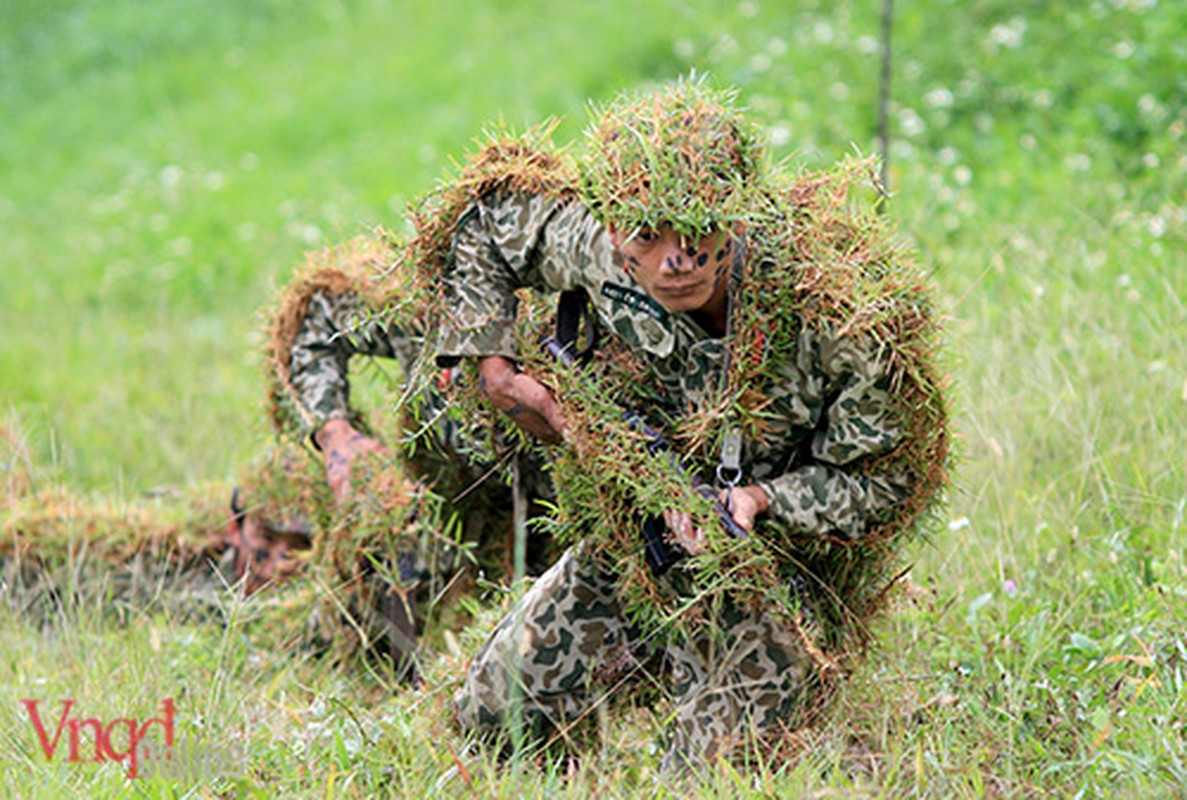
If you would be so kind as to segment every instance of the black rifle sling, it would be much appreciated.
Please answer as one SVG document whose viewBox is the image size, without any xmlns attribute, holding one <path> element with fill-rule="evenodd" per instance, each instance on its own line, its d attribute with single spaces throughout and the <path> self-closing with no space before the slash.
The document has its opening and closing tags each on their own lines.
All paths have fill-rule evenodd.
<svg viewBox="0 0 1187 800">
<path fill-rule="evenodd" d="M 597 334 L 595 322 L 589 306 L 589 298 L 585 289 L 579 287 L 561 292 L 558 299 L 556 326 L 556 339 L 562 348 L 580 364 L 588 364 L 597 346 Z M 583 321 L 584 322 L 586 342 L 584 349 L 578 350 L 579 338 Z"/>
</svg>

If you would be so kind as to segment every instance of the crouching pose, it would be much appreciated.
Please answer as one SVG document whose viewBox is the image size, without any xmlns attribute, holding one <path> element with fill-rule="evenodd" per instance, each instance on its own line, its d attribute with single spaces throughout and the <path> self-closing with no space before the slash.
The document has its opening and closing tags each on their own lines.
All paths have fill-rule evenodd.
<svg viewBox="0 0 1187 800">
<path fill-rule="evenodd" d="M 554 451 L 559 535 L 570 547 L 493 632 L 471 665 L 455 704 L 461 727 L 484 737 L 505 737 L 512 728 L 559 738 L 646 663 L 672 701 L 664 770 L 705 763 L 810 721 L 877 611 L 898 536 L 910 531 L 941 485 L 946 457 L 946 412 L 933 362 L 936 333 L 929 290 L 874 217 L 850 214 L 841 197 L 861 166 L 795 182 L 770 173 L 755 129 L 732 97 L 693 80 L 614 101 L 594 121 L 572 183 L 532 188 L 513 182 L 482 194 L 458 218 L 445 271 L 446 309 L 436 353 L 441 366 L 473 361 L 489 403 L 542 441 L 565 443 Z M 585 369 L 553 366 L 511 336 L 522 289 L 583 294 L 612 354 Z M 646 415 L 651 425 L 605 401 L 612 396 Z"/>
<path fill-rule="evenodd" d="M 851 656 L 862 651 L 870 618 L 882 608 L 900 544 L 913 531 L 945 481 L 948 420 L 936 360 L 938 330 L 929 287 L 877 218 L 846 205 L 847 191 L 870 165 L 857 163 L 818 176 L 785 177 L 765 162 L 757 129 L 727 93 L 690 80 L 619 99 L 598 112 L 580 157 L 552 147 L 545 129 L 487 144 L 453 182 L 413 213 L 414 238 L 366 257 L 379 283 L 344 278 L 341 269 L 308 272 L 277 316 L 272 338 L 277 418 L 314 436 L 336 495 L 347 496 L 360 455 L 384 450 L 354 422 L 348 404 L 345 361 L 355 353 L 395 356 L 406 368 L 397 406 L 409 412 L 397 448 L 421 483 L 451 502 L 472 499 L 470 489 L 515 447 L 518 483 L 551 500 L 540 520 L 567 549 L 497 626 L 474 658 L 455 699 L 458 725 L 475 737 L 504 741 L 514 730 L 554 741 L 641 673 L 671 702 L 664 769 L 672 771 L 730 756 L 812 720 Z M 507 511 L 510 499 L 493 489 L 488 507 Z M 552 348 L 539 346 L 557 308 Z"/>
<path fill-rule="evenodd" d="M 475 579 L 503 580 L 514 574 L 514 497 L 508 478 L 514 472 L 522 476 L 520 498 L 525 517 L 539 512 L 538 500 L 550 498 L 550 487 L 536 460 L 526 455 L 513 459 L 510 448 L 447 414 L 441 390 L 448 373 L 414 383 L 424 346 L 425 312 L 409 273 L 391 273 L 392 263 L 401 263 L 404 245 L 379 232 L 312 255 L 271 312 L 267 354 L 271 418 L 277 431 L 288 442 L 232 496 L 230 534 L 236 572 L 248 594 L 289 579 L 310 562 L 333 596 L 328 603 L 345 614 L 335 632 L 351 646 L 369 647 L 391 656 L 399 673 L 416 682 L 419 639 L 445 610 L 443 600 L 474 588 Z M 355 356 L 385 359 L 392 365 L 386 374 L 399 402 L 366 418 L 352 405 L 350 372 Z M 529 534 L 522 571 L 539 575 L 552 559 L 547 535 Z M 314 451 L 321 457 L 320 480 L 308 457 Z"/>
</svg>

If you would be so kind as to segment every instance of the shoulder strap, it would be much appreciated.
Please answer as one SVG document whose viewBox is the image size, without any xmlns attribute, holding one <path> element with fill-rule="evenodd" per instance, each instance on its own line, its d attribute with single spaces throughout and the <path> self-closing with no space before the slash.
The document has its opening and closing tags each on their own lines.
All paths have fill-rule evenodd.
<svg viewBox="0 0 1187 800">
<path fill-rule="evenodd" d="M 585 289 L 580 287 L 560 292 L 558 300 L 555 340 L 562 350 L 581 364 L 589 363 L 598 344 L 596 324 L 590 308 L 588 295 Z M 579 339 L 584 321 L 585 348 L 578 350 Z"/>
</svg>

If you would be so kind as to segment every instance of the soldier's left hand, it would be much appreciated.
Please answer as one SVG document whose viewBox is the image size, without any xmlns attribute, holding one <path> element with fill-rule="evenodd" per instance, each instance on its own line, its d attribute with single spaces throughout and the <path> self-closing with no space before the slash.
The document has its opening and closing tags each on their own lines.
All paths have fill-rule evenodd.
<svg viewBox="0 0 1187 800">
<path fill-rule="evenodd" d="M 667 508 L 663 513 L 663 517 L 669 529 L 672 533 L 674 542 L 690 555 L 694 556 L 702 552 L 705 546 L 706 536 L 703 529 L 693 524 L 691 513 Z"/>
<path fill-rule="evenodd" d="M 720 502 L 730 513 L 736 523 L 746 531 L 752 531 L 757 517 L 769 509 L 769 499 L 765 491 L 761 487 L 751 485 L 722 490 L 719 496 Z"/>
</svg>

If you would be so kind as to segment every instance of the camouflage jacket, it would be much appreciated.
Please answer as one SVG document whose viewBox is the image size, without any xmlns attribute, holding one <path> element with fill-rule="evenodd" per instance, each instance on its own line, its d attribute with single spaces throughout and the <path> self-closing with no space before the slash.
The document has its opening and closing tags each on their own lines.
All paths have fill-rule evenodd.
<svg viewBox="0 0 1187 800">
<path fill-rule="evenodd" d="M 725 340 L 710 336 L 686 314 L 667 312 L 625 272 L 605 229 L 582 203 L 557 201 L 540 195 L 505 194 L 486 197 L 459 219 L 448 275 L 448 313 L 435 348 L 443 365 L 462 357 L 493 355 L 515 356 L 516 289 L 527 287 L 547 291 L 585 288 L 601 326 L 651 363 L 669 396 L 683 410 L 699 409 L 706 388 L 720 379 L 725 359 Z M 895 504 L 906 491 L 905 477 L 881 472 L 870 474 L 856 468 L 857 460 L 889 452 L 903 436 L 886 387 L 887 364 L 879 352 L 868 345 L 804 327 L 794 360 L 775 365 L 771 409 L 775 445 L 746 444 L 743 457 L 744 482 L 760 485 L 771 500 L 769 515 L 791 533 L 859 538 L 880 513 Z M 373 326 L 350 336 L 341 335 L 357 310 L 357 300 L 316 298 L 292 352 L 293 383 L 307 408 L 323 419 L 346 415 L 345 360 L 353 353 L 396 355 L 401 346 L 399 332 Z"/>
</svg>

